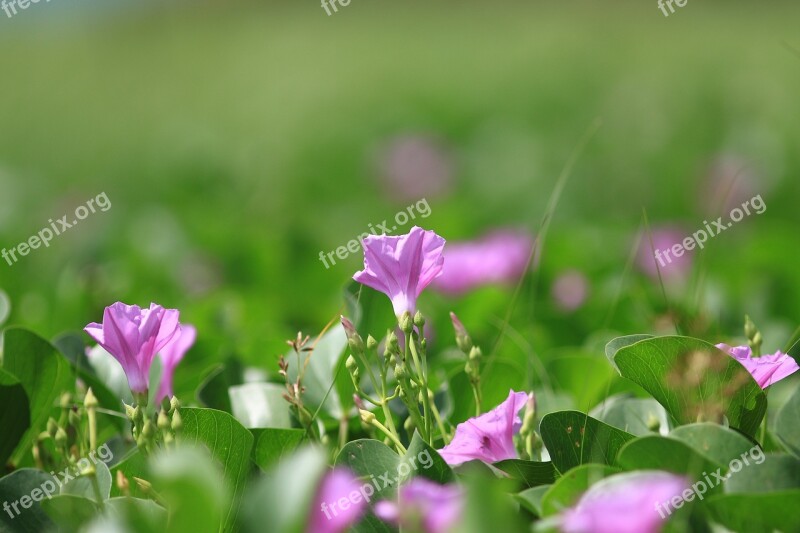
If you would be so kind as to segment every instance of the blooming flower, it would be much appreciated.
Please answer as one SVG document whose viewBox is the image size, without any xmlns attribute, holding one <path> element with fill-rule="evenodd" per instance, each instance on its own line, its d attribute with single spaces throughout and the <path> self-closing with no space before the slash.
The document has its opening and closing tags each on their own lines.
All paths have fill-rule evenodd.
<svg viewBox="0 0 800 533">
<path fill-rule="evenodd" d="M 458 425 L 453 440 L 439 452 L 443 459 L 449 464 L 455 466 L 471 460 L 477 459 L 488 463 L 492 463 L 507 459 L 513 459 L 518 457 L 514 444 L 513 437 L 519 430 L 522 423 L 518 413 L 526 405 L 529 395 L 523 392 L 515 392 L 511 390 L 507 399 L 491 411 L 470 419 Z"/>
<path fill-rule="evenodd" d="M 716 347 L 732 356 L 744 366 L 750 373 L 761 388 L 764 389 L 773 384 L 787 377 L 800 369 L 796 361 L 789 355 L 779 351 L 771 355 L 764 355 L 760 357 L 753 357 L 752 352 L 749 346 L 744 346 L 732 347 L 725 344 L 717 344 Z"/>
<path fill-rule="evenodd" d="M 391 299 L 395 314 L 400 317 L 406 310 L 413 314 L 416 310 L 416 301 L 419 295 L 442 270 L 443 261 L 442 252 L 446 240 L 432 231 L 426 231 L 415 225 L 407 235 L 397 236 L 376 235 L 365 238 L 363 242 L 364 250 L 364 269 L 353 276 L 356 281 L 386 294 Z"/>
<path fill-rule="evenodd" d="M 136 394 L 145 394 L 149 387 L 149 373 L 153 357 L 169 343 L 179 330 L 179 312 L 174 309 L 166 309 L 156 304 L 151 303 L 150 308 L 146 309 L 118 302 L 105 308 L 102 324 L 91 323 L 83 329 L 120 363 L 127 377 L 130 390 Z"/>
<path fill-rule="evenodd" d="M 196 338 L 196 329 L 191 325 L 181 325 L 178 332 L 173 338 L 159 353 L 162 363 L 162 373 L 157 394 L 155 398 L 156 402 L 160 402 L 166 397 L 168 398 L 174 396 L 173 385 L 174 370 L 194 343 Z"/>
<path fill-rule="evenodd" d="M 552 296 L 557 307 L 563 311 L 571 312 L 576 310 L 582 306 L 588 296 L 589 288 L 589 283 L 585 275 L 576 270 L 568 270 L 557 277 L 552 287 Z"/>
<path fill-rule="evenodd" d="M 356 499 L 349 496 L 353 492 L 359 493 L 361 483 L 348 469 L 336 468 L 324 476 L 315 496 L 306 531 L 310 533 L 341 533 L 358 521 L 363 513 L 367 505 L 367 501 L 361 497 Z M 345 501 L 345 506 L 340 502 Z"/>
<path fill-rule="evenodd" d="M 381 519 L 404 529 L 412 531 L 421 531 L 425 533 L 444 533 L 452 531 L 461 519 L 464 502 L 463 490 L 458 485 L 440 485 L 424 478 L 416 477 L 399 489 L 398 502 L 382 501 L 375 506 L 374 513 Z"/>
<path fill-rule="evenodd" d="M 687 480 L 671 473 L 654 471 L 642 471 L 615 475 L 600 481 L 594 485 L 583 495 L 575 506 L 563 512 L 559 517 L 560 529 L 561 533 L 658 533 L 665 522 L 664 520 L 672 511 L 668 502 L 675 496 L 679 495 L 690 486 Z"/>
<path fill-rule="evenodd" d="M 682 243 L 687 235 L 684 231 L 676 227 L 667 226 L 653 229 L 650 235 L 644 234 L 641 239 L 637 256 L 637 264 L 641 271 L 657 281 L 659 270 L 663 279 L 677 280 L 686 276 L 691 268 L 693 251 L 684 250 L 680 257 L 675 256 L 671 251 L 674 246 Z M 656 252 L 658 252 L 661 259 L 657 259 Z M 652 235 L 652 246 L 650 241 Z"/>
<path fill-rule="evenodd" d="M 444 253 L 445 263 L 441 274 L 433 283 L 433 287 L 443 293 L 458 295 L 483 285 L 517 283 L 527 268 L 533 246 L 533 242 L 529 235 L 506 230 L 500 230 L 473 241 L 450 243 Z"/>
</svg>

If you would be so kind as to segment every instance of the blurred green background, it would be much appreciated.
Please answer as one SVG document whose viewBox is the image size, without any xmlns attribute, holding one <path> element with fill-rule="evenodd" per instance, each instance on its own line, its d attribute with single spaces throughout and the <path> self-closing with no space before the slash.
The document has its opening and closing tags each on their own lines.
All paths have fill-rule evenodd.
<svg viewBox="0 0 800 533">
<path fill-rule="evenodd" d="M 623 334 L 681 330 L 717 343 L 740 334 L 745 311 L 764 330 L 767 349 L 783 348 L 800 322 L 800 271 L 798 264 L 800 102 L 800 4 L 690 1 L 667 18 L 654 2 L 353 2 L 329 17 L 317 2 L 181 2 L 170 5 L 55 0 L 36 4 L 11 19 L 0 13 L 0 247 L 11 248 L 104 191 L 112 204 L 11 266 L 0 261 L 0 286 L 10 298 L 9 324 L 25 325 L 48 337 L 101 319 L 103 307 L 117 301 L 175 307 L 200 330 L 198 349 L 177 381 L 189 391 L 209 364 L 235 353 L 247 363 L 275 371 L 275 359 L 298 329 L 313 335 L 341 311 L 344 287 L 361 264 L 360 252 L 326 270 L 318 258 L 425 197 L 432 213 L 419 223 L 450 240 L 471 239 L 497 227 L 520 228 L 537 235 L 554 187 L 570 156 L 596 120 L 603 122 L 579 155 L 553 214 L 541 260 L 513 299 L 513 287 L 486 287 L 453 300 L 428 290 L 421 299 L 439 347 L 453 345 L 447 311 L 455 310 L 488 353 L 502 334 L 501 353 L 556 353 L 566 347 L 596 348 L 614 331 Z M 661 285 L 631 262 L 645 211 L 651 227 L 675 226 L 687 236 L 729 209 L 724 202 L 759 194 L 768 207 L 708 242 L 685 279 Z M 575 310 L 560 309 L 551 295 L 558 276 L 571 269 L 583 274 L 588 285 L 588 298 Z"/>
</svg>

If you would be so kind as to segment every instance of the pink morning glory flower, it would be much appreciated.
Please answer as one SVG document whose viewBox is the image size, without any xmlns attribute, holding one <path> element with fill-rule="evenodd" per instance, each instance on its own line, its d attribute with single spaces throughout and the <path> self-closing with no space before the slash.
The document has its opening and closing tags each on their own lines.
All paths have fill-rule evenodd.
<svg viewBox="0 0 800 533">
<path fill-rule="evenodd" d="M 178 332 L 173 338 L 159 353 L 162 363 L 162 373 L 157 394 L 155 398 L 156 402 L 161 402 L 165 397 L 170 398 L 174 395 L 173 386 L 173 379 L 175 370 L 177 366 L 194 343 L 196 339 L 196 329 L 191 325 L 181 325 Z"/>
<path fill-rule="evenodd" d="M 441 292 L 454 295 L 462 294 L 478 287 L 491 284 L 512 284 L 518 282 L 527 270 L 533 247 L 533 241 L 529 235 L 508 230 L 500 230 L 473 241 L 450 243 L 444 253 L 445 263 L 440 276 L 433 282 L 432 287 Z"/>
<path fill-rule="evenodd" d="M 763 389 L 787 377 L 800 369 L 796 361 L 789 355 L 779 351 L 771 355 L 765 355 L 758 357 L 754 357 L 749 346 L 744 346 L 732 347 L 725 344 L 717 344 L 716 347 L 732 356 L 744 366 L 750 373 L 759 386 Z"/>
<path fill-rule="evenodd" d="M 529 395 L 523 392 L 515 392 L 511 390 L 507 399 L 492 410 L 477 417 L 472 418 L 458 425 L 453 440 L 438 452 L 449 465 L 455 466 L 471 460 L 480 460 L 487 463 L 494 463 L 502 460 L 518 458 L 513 439 L 518 432 L 522 423 L 518 414 L 526 404 Z"/>
<path fill-rule="evenodd" d="M 325 474 L 317 490 L 312 506 L 307 528 L 307 533 L 341 533 L 357 522 L 361 517 L 366 508 L 368 501 L 360 490 L 362 483 L 349 470 L 342 468 L 337 468 Z"/>
<path fill-rule="evenodd" d="M 445 533 L 454 531 L 460 521 L 464 505 L 464 495 L 462 489 L 456 485 L 440 485 L 424 478 L 416 477 L 399 489 L 397 502 L 392 502 L 385 500 L 378 503 L 374 508 L 375 515 L 387 522 L 409 531 L 418 531 L 426 533 Z"/>
<path fill-rule="evenodd" d="M 416 302 L 419 295 L 441 272 L 443 263 L 442 251 L 446 241 L 434 232 L 415 226 L 407 235 L 397 236 L 376 235 L 365 238 L 363 242 L 364 252 L 364 269 L 353 276 L 356 281 L 384 293 L 391 299 L 395 314 L 399 317 L 407 311 L 413 314 L 416 310 Z"/>
<path fill-rule="evenodd" d="M 146 309 L 118 302 L 105 308 L 102 324 L 91 323 L 83 329 L 120 363 L 127 377 L 131 391 L 136 394 L 146 394 L 149 387 L 149 372 L 155 354 L 163 349 L 179 331 L 179 312 L 174 309 L 166 309 L 156 304 L 151 303 L 150 308 Z"/>
<path fill-rule="evenodd" d="M 558 517 L 559 529 L 562 533 L 658 533 L 675 508 L 672 499 L 676 497 L 680 498 L 680 506 L 683 506 L 684 491 L 690 491 L 688 480 L 670 473 L 657 471 L 641 471 L 615 475 L 604 479 L 593 485 L 579 500 L 575 506 L 565 511 Z"/>
<path fill-rule="evenodd" d="M 663 279 L 672 280 L 678 280 L 687 276 L 691 268 L 693 251 L 677 249 L 680 256 L 674 255 L 673 248 L 677 245 L 682 245 L 685 238 L 692 235 L 677 227 L 667 226 L 659 228 L 654 228 L 649 236 L 646 232 L 642 235 L 637 255 L 637 263 L 640 270 L 657 281 L 659 270 Z M 652 235 L 652 244 L 650 240 Z"/>
</svg>

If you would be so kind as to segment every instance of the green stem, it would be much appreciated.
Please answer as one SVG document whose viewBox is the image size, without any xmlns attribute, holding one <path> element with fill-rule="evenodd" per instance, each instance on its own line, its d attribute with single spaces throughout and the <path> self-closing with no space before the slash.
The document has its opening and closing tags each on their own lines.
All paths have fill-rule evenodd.
<svg viewBox="0 0 800 533">
<path fill-rule="evenodd" d="M 430 445 L 433 445 L 432 432 L 430 400 L 428 396 L 427 375 L 427 371 L 422 366 L 416 348 L 412 332 L 406 335 L 406 351 L 410 349 L 417 374 L 421 381 L 423 396 L 422 400 L 424 412 L 423 417 L 425 428 L 426 439 Z"/>
</svg>

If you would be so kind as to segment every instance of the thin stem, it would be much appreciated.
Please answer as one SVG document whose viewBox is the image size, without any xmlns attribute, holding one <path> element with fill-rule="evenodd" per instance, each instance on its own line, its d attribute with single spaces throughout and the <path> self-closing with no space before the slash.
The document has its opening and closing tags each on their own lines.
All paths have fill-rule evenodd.
<svg viewBox="0 0 800 533">
<path fill-rule="evenodd" d="M 422 400 L 424 412 L 423 419 L 425 426 L 425 431 L 428 443 L 432 445 L 430 405 L 430 401 L 428 396 L 427 377 L 427 373 L 420 363 L 420 359 L 418 355 L 412 332 L 406 335 L 406 350 L 410 349 L 417 374 L 421 381 L 423 396 Z"/>
</svg>

